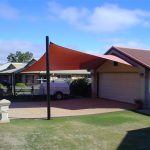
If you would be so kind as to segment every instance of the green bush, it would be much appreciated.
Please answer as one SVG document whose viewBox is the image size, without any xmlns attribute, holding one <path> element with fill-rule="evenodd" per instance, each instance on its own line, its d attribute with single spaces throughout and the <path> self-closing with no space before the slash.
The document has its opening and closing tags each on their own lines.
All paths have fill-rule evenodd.
<svg viewBox="0 0 150 150">
<path fill-rule="evenodd" d="M 16 83 L 17 88 L 18 87 L 23 87 L 21 88 L 26 87 L 25 83 Z"/>
<path fill-rule="evenodd" d="M 91 94 L 91 84 L 90 86 L 89 82 L 87 78 L 80 78 L 82 79 L 77 79 L 73 81 L 72 82 L 70 85 L 70 89 L 71 95 L 84 96 L 90 96 Z"/>
</svg>

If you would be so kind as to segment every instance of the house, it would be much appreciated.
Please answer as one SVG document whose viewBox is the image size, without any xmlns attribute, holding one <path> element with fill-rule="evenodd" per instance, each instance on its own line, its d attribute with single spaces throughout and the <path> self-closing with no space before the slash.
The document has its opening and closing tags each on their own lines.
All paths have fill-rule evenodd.
<svg viewBox="0 0 150 150">
<path fill-rule="evenodd" d="M 27 63 L 7 63 L 0 66 L 0 82 L 6 81 L 7 82 L 11 84 L 13 83 L 13 80 L 15 74 L 15 80 L 16 84 L 18 82 L 22 82 L 22 74 L 20 74 L 21 71 L 30 66 L 34 63 L 35 63 L 35 61 L 37 60 L 33 59 Z"/>
<path fill-rule="evenodd" d="M 13 74 L 17 72 L 26 66 L 26 63 L 7 63 L 0 66 L 0 82 L 7 81 L 8 83 L 12 83 Z M 18 75 L 17 79 L 20 80 L 20 76 Z"/>
<path fill-rule="evenodd" d="M 71 49 L 60 46 L 50 42 L 49 49 L 50 66 L 49 70 L 67 70 L 86 69 L 91 72 L 92 80 L 92 97 L 95 97 L 109 99 L 129 103 L 134 103 L 135 99 L 139 99 L 143 101 L 145 107 L 150 107 L 150 51 L 135 49 L 117 47 L 113 46 L 103 55 L 93 55 L 81 52 Z M 39 71 L 46 71 L 46 54 L 44 54 L 37 62 L 30 67 L 25 70 L 24 73 L 28 73 L 34 71 L 34 72 Z"/>
<path fill-rule="evenodd" d="M 12 84 L 14 76 L 15 73 L 15 82 L 18 83 L 20 82 L 29 85 L 39 84 L 41 81 L 46 79 L 46 71 L 42 71 L 34 72 L 35 71 L 28 73 L 22 73 L 25 69 L 29 67 L 37 61 L 34 59 L 33 58 L 30 62 L 26 63 L 7 63 L 0 66 L 0 82 L 6 81 L 8 83 Z M 84 77 L 90 77 L 90 72 L 89 72 L 86 70 L 55 70 L 57 71 L 52 71 L 50 72 L 52 76 L 51 78 L 53 79 L 53 77 L 59 78 L 72 79 L 76 79 Z"/>
<path fill-rule="evenodd" d="M 50 75 L 51 75 L 50 79 L 52 80 L 59 79 L 65 79 L 72 80 L 81 78 L 85 77 L 90 78 L 91 76 L 90 77 L 90 72 L 86 70 L 57 70 L 53 71 L 50 71 Z M 46 80 L 46 71 L 33 71 L 29 72 L 24 72 L 20 73 L 22 74 L 22 82 L 29 84 L 32 83 L 37 84 Z"/>
<path fill-rule="evenodd" d="M 95 97 L 108 99 L 120 101 L 122 102 L 133 103 L 135 99 L 139 99 L 143 101 L 145 107 L 150 108 L 150 51 L 143 50 L 139 49 L 134 49 L 119 47 L 112 46 L 105 54 L 105 56 L 113 55 L 113 56 L 117 57 L 130 64 L 131 65 L 125 64 L 123 64 L 115 61 L 115 58 L 113 61 L 109 60 L 105 60 L 102 64 L 101 62 L 98 67 L 91 70 L 92 72 L 92 96 Z"/>
</svg>

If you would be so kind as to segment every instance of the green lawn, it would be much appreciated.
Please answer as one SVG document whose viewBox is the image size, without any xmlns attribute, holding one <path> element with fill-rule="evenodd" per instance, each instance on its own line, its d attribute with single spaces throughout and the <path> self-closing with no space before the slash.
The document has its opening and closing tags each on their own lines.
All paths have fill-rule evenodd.
<svg viewBox="0 0 150 150">
<path fill-rule="evenodd" d="M 61 150 L 150 150 L 150 117 L 139 114 L 132 112 L 126 111 L 124 112 L 119 112 L 102 114 L 96 115 L 80 116 L 74 117 L 54 118 L 50 121 L 39 119 L 23 119 L 13 120 L 8 124 L 0 124 L 0 150 Z"/>
</svg>

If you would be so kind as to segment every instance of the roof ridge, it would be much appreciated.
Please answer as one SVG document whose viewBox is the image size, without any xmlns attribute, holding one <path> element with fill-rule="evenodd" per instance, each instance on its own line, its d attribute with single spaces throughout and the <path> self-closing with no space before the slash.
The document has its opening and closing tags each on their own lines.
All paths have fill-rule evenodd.
<svg viewBox="0 0 150 150">
<path fill-rule="evenodd" d="M 150 49 L 145 49 L 135 48 L 131 48 L 119 46 L 111 46 L 113 47 L 119 49 L 117 48 L 122 49 L 129 49 L 134 50 L 145 51 L 150 52 Z"/>
<path fill-rule="evenodd" d="M 11 62 L 11 64 L 27 64 L 24 62 Z"/>
</svg>

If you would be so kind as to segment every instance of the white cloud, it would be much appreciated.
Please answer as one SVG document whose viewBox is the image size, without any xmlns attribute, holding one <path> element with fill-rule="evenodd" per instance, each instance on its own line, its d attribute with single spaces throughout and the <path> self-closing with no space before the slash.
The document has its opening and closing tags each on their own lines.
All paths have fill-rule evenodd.
<svg viewBox="0 0 150 150">
<path fill-rule="evenodd" d="M 99 40 L 101 43 L 102 41 L 104 45 L 106 50 L 107 50 L 112 46 L 117 46 L 124 47 L 133 48 L 148 49 L 150 50 L 150 45 L 147 43 L 137 39 L 131 39 L 117 38 L 100 38 Z"/>
<path fill-rule="evenodd" d="M 0 18 L 3 19 L 17 19 L 18 17 L 18 10 L 10 5 L 5 3 L 0 3 Z"/>
<path fill-rule="evenodd" d="M 77 25 L 81 25 L 80 24 L 80 22 L 79 23 L 79 24 L 77 23 L 79 22 L 77 21 L 82 21 L 83 18 L 87 16 L 88 12 L 88 9 L 84 8 L 79 9 L 76 7 L 64 7 L 60 4 L 53 1 L 50 1 L 48 4 L 48 9 L 51 14 L 50 15 L 50 16 L 57 17 L 59 19 L 63 19 L 61 20 L 68 21 L 70 23 Z"/>
<path fill-rule="evenodd" d="M 32 43 L 28 41 L 22 41 L 18 40 L 8 41 L 4 41 L 0 40 L 0 63 L 4 63 L 7 62 L 7 57 L 9 53 L 15 53 L 16 51 L 20 51 L 24 52 L 29 51 L 33 53 L 34 57 L 34 58 L 38 58 L 42 56 L 45 51 L 45 47 L 44 45 L 36 44 Z"/>
<path fill-rule="evenodd" d="M 133 27 L 137 25 L 148 26 L 149 26 L 149 24 L 150 12 L 138 9 L 133 9 L 133 10 L 122 8 L 115 4 L 106 4 L 93 8 L 92 10 L 87 8 L 80 8 L 71 6 L 67 7 L 65 7 L 60 4 L 53 1 L 50 1 L 48 4 L 49 14 L 52 18 L 52 15 L 54 18 L 62 20 L 75 26 L 83 30 L 95 32 L 114 32 L 120 30 Z"/>
<path fill-rule="evenodd" d="M 137 49 L 150 50 L 150 45 L 147 43 L 140 41 L 136 39 L 131 40 L 129 39 L 113 38 L 100 38 L 98 43 L 103 43 L 103 45 L 100 44 L 99 46 L 100 47 L 95 50 L 86 51 L 87 53 L 94 54 L 102 54 L 109 50 L 112 46 L 117 46 L 121 47 L 134 48 L 136 49 L 137 47 Z"/>
<path fill-rule="evenodd" d="M 132 41 L 127 41 L 115 43 L 112 45 L 117 46 L 124 47 L 133 48 L 142 49 L 146 49 L 150 50 L 150 45 L 143 43 L 139 41 L 138 41 L 130 40 Z"/>
</svg>

